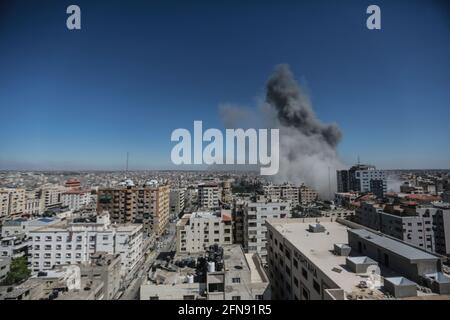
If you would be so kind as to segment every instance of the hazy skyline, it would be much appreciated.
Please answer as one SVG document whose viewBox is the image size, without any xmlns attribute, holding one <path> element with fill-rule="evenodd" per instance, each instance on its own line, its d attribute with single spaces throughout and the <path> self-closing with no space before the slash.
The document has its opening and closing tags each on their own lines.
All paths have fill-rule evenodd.
<svg viewBox="0 0 450 320">
<path fill-rule="evenodd" d="M 355 163 L 359 154 L 361 162 L 369 162 L 380 168 L 450 169 L 450 47 L 450 6 L 443 1 L 376 1 L 382 11 L 382 30 L 370 31 L 365 26 L 367 1 L 245 1 L 208 2 L 152 1 L 44 1 L 19 1 L 0 5 L 0 109 L 2 114 L 0 151 L 0 169 L 72 169 L 124 169 L 126 152 L 130 151 L 130 169 L 177 169 L 170 163 L 171 133 L 176 128 L 192 129 L 194 120 L 202 120 L 205 127 L 224 128 L 219 109 L 223 104 L 233 104 L 256 110 L 264 94 L 265 83 L 277 64 L 287 63 L 309 95 L 318 118 L 327 123 L 336 122 L 344 135 L 337 148 L 340 158 L 348 165 Z M 82 31 L 67 31 L 65 8 L 70 4 L 80 5 L 82 12 Z"/>
</svg>

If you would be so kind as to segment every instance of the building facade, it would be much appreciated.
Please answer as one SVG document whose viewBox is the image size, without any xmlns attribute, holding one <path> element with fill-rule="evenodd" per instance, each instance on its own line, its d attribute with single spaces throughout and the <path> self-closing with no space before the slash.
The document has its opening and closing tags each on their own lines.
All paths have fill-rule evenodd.
<svg viewBox="0 0 450 320">
<path fill-rule="evenodd" d="M 190 253 L 195 253 L 202 252 L 211 245 L 215 244 L 222 245 L 228 245 L 233 243 L 232 221 L 231 214 L 222 213 L 216 214 L 213 212 L 195 212 L 191 214 L 186 214 L 177 222 L 177 252 Z"/>
<path fill-rule="evenodd" d="M 149 236 L 153 233 L 157 237 L 163 235 L 167 227 L 169 220 L 169 185 L 160 185 L 156 183 L 150 183 L 140 187 L 135 186 L 132 182 L 127 184 L 113 188 L 99 188 L 97 195 L 98 199 L 97 204 L 97 212 L 109 211 L 112 222 L 123 223 L 143 223 L 144 233 Z"/>
<path fill-rule="evenodd" d="M 121 274 L 124 275 L 132 270 L 142 257 L 143 253 L 143 244 L 142 225 L 134 224 L 111 224 L 108 213 L 97 216 L 96 222 L 63 222 L 49 226 L 30 231 L 29 234 L 31 239 L 30 250 L 31 271 L 35 272 L 52 269 L 55 266 L 70 264 L 79 264 L 89 262 L 92 255 L 101 252 L 109 254 L 120 254 L 121 260 Z"/>
</svg>

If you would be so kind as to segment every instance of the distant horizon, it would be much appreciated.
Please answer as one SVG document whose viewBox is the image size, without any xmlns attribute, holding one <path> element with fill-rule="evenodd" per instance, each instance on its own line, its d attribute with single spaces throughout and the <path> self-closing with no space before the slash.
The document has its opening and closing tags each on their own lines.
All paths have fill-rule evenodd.
<svg viewBox="0 0 450 320">
<path fill-rule="evenodd" d="M 264 113 L 260 109 L 266 98 L 268 80 L 277 65 L 286 63 L 310 100 L 314 123 L 336 126 L 342 134 L 334 146 L 339 162 L 344 164 L 356 162 L 357 155 L 380 168 L 450 168 L 450 40 L 449 4 L 442 1 L 376 1 L 382 12 L 382 30 L 367 30 L 366 23 L 368 2 L 359 0 L 337 1 L 326 0 L 306 1 L 243 1 L 209 2 L 202 0 L 188 1 L 97 1 L 77 0 L 82 12 L 82 30 L 71 31 L 66 28 L 66 2 L 57 0 L 19 1 L 0 5 L 0 108 L 3 122 L 0 128 L 0 170 L 119 170 L 125 163 L 125 152 L 133 154 L 129 165 L 142 170 L 179 170 L 171 164 L 171 132 L 178 128 L 192 129 L 193 121 L 201 120 L 207 128 L 227 129 L 227 122 Z M 222 112 L 227 108 L 239 112 L 227 117 Z M 305 165 L 313 167 L 317 160 Z"/>
</svg>

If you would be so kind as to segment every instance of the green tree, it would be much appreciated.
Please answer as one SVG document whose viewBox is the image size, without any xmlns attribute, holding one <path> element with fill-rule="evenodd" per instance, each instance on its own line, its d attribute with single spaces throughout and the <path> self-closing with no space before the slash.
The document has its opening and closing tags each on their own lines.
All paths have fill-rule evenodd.
<svg viewBox="0 0 450 320">
<path fill-rule="evenodd" d="M 5 285 L 11 285 L 19 283 L 26 279 L 30 277 L 31 272 L 28 268 L 27 263 L 27 258 L 25 257 L 18 257 L 20 258 L 13 259 L 11 262 L 10 269 L 5 279 L 2 284 Z"/>
</svg>

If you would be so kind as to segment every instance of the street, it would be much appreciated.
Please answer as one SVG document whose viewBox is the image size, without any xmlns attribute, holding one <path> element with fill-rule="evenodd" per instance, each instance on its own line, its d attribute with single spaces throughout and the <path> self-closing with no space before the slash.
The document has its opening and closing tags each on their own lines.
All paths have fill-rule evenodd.
<svg viewBox="0 0 450 320">
<path fill-rule="evenodd" d="M 125 279 L 123 286 L 127 289 L 120 295 L 119 300 L 134 300 L 139 299 L 139 291 L 142 284 L 147 278 L 148 273 L 151 267 L 161 253 L 173 251 L 176 249 L 176 239 L 175 223 L 169 223 L 167 230 L 168 234 L 163 236 L 156 242 L 156 246 L 155 250 L 149 253 L 147 257 L 142 259 L 142 261 L 137 265 L 136 271 L 129 273 L 135 275 L 129 279 Z"/>
</svg>

